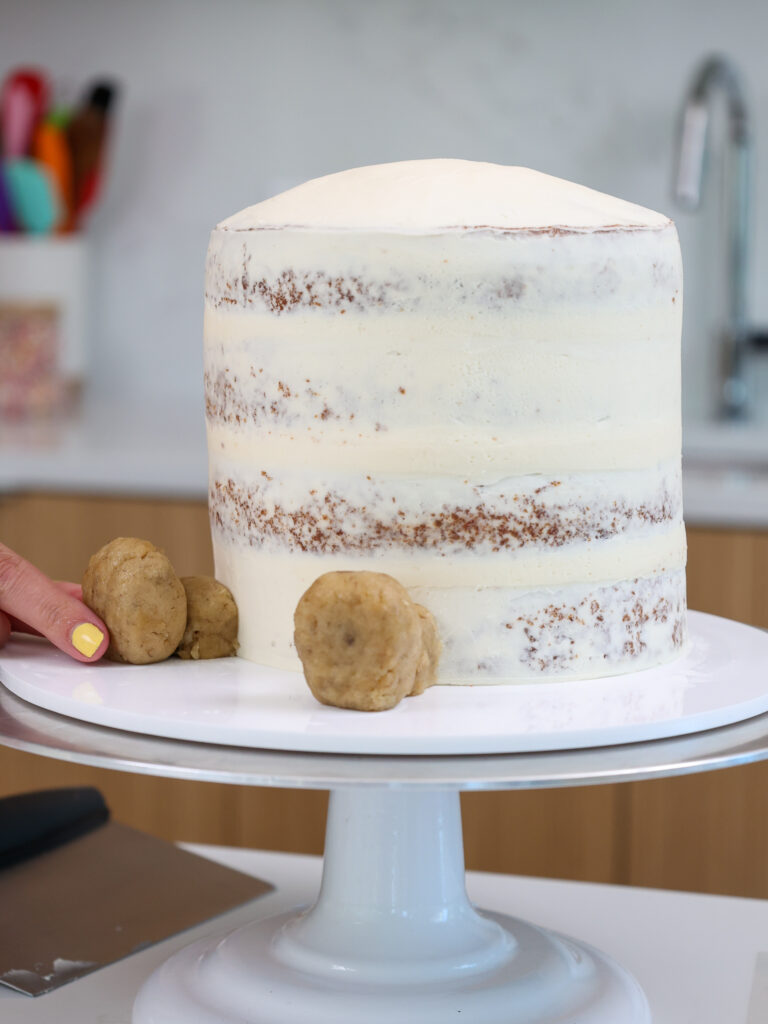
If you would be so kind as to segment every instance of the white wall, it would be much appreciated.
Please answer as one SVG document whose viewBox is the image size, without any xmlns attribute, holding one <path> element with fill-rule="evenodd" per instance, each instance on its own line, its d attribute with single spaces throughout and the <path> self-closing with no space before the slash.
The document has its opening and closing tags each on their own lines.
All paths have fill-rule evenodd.
<svg viewBox="0 0 768 1024">
<path fill-rule="evenodd" d="M 41 63 L 71 88 L 93 74 L 108 73 L 122 80 L 124 92 L 106 194 L 89 227 L 93 250 L 92 371 L 96 387 L 109 396 L 125 389 L 141 401 L 199 402 L 203 264 L 208 232 L 216 220 L 304 179 L 354 165 L 413 157 L 454 156 L 528 165 L 667 212 L 678 221 L 686 266 L 685 374 L 687 411 L 700 414 L 713 404 L 714 375 L 712 274 L 719 254 L 712 210 L 696 216 L 677 212 L 670 198 L 674 129 L 684 90 L 696 61 L 714 49 L 732 55 L 744 71 L 754 114 L 758 161 L 768 145 L 768 6 L 764 0 L 642 0 L 529 0 L 177 0 L 0 0 L 0 73 L 21 61 Z M 768 325 L 768 175 L 760 175 L 758 163 L 752 296 L 755 318 Z"/>
</svg>

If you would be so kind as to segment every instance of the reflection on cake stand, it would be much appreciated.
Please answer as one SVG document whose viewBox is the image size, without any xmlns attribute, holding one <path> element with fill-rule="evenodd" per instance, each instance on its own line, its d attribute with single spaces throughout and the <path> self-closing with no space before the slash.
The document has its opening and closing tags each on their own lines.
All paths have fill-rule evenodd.
<svg viewBox="0 0 768 1024">
<path fill-rule="evenodd" d="M 513 918 L 473 909 L 466 896 L 458 790 L 568 785 L 644 778 L 724 766 L 768 756 L 768 693 L 728 703 L 743 678 L 760 678 L 768 651 L 768 635 L 735 623 L 693 615 L 690 689 L 717 684 L 723 694 L 721 722 L 736 723 L 719 727 L 711 715 L 696 733 L 687 721 L 686 737 L 592 748 L 489 754 L 371 755 L 300 753 L 300 733 L 293 748 L 261 750 L 149 737 L 74 720 L 28 704 L 37 684 L 30 680 L 24 699 L 0 689 L 0 742 L 39 753 L 106 767 L 179 777 L 331 789 L 322 887 L 316 905 L 273 918 L 256 920 L 220 940 L 202 940 L 176 954 L 147 980 L 135 1002 L 133 1024 L 362 1024 L 418 1020 L 430 1024 L 454 1019 L 486 1024 L 649 1024 L 652 1015 L 639 985 L 623 967 L 587 945 Z M 12 650 L 0 657 L 0 678 L 18 690 L 19 659 Z M 719 631 L 728 658 L 698 658 L 707 634 Z M 679 678 L 679 668 L 668 667 L 670 680 Z M 94 679 L 92 666 L 79 676 Z"/>
</svg>

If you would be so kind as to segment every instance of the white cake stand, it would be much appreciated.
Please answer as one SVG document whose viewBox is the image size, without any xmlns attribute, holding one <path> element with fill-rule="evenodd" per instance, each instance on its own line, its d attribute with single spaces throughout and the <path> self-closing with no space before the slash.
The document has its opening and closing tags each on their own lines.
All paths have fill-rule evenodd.
<svg viewBox="0 0 768 1024">
<path fill-rule="evenodd" d="M 0 687 L 0 742 L 26 751 L 119 770 L 233 783 L 331 789 L 323 877 L 316 905 L 247 925 L 219 941 L 202 940 L 175 955 L 146 981 L 135 1002 L 133 1024 L 389 1024 L 393 1021 L 445 1022 L 454 1019 L 480 1024 L 649 1024 L 652 1015 L 637 981 L 602 952 L 519 920 L 472 908 L 465 893 L 459 790 L 546 787 L 642 779 L 729 766 L 768 757 L 768 693 L 745 700 L 739 684 L 744 677 L 763 679 L 768 692 L 768 634 L 723 620 L 691 615 L 693 649 L 688 690 L 720 684 L 723 725 L 718 727 L 710 711 L 704 731 L 693 731 L 690 716 L 680 715 L 685 736 L 582 748 L 479 754 L 341 754 L 262 749 L 148 736 L 78 720 L 28 703 L 38 683 L 30 682 L 25 699 Z M 720 630 L 731 659 L 710 671 L 699 656 L 713 630 Z M 19 664 L 30 652 L 11 647 L 0 658 L 0 679 L 18 689 Z M 95 667 L 78 668 L 79 678 L 93 685 Z M 468 704 L 481 688 L 465 690 Z"/>
</svg>

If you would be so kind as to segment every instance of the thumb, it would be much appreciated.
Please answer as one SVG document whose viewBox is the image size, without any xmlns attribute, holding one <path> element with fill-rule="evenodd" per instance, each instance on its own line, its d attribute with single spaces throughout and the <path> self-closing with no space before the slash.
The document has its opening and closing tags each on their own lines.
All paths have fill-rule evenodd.
<svg viewBox="0 0 768 1024">
<path fill-rule="evenodd" d="M 82 663 L 97 661 L 105 652 L 109 641 L 107 629 L 101 619 L 72 594 L 58 586 L 37 568 L 4 545 L 0 544 L 0 611 L 13 620 L 17 620 L 42 634 L 61 650 Z"/>
</svg>

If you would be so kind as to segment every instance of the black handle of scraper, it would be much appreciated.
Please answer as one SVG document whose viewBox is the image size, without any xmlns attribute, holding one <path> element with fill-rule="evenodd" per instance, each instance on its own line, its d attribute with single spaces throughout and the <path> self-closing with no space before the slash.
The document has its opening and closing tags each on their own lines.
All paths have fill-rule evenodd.
<svg viewBox="0 0 768 1024">
<path fill-rule="evenodd" d="M 59 846 L 92 830 L 109 819 L 109 810 L 100 792 L 94 787 L 69 787 L 57 789 L 19 794 L 0 799 L 0 869 L 7 867 Z"/>
</svg>

